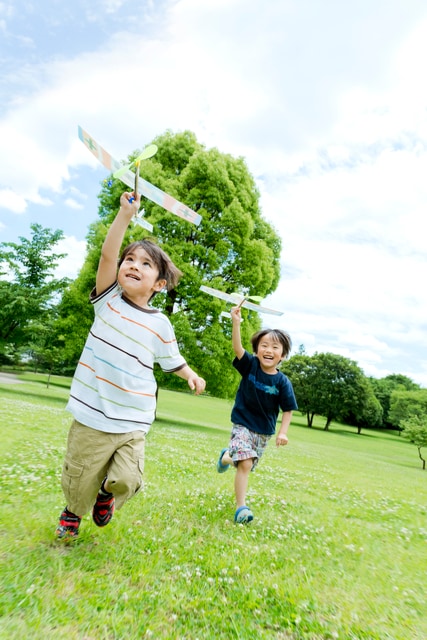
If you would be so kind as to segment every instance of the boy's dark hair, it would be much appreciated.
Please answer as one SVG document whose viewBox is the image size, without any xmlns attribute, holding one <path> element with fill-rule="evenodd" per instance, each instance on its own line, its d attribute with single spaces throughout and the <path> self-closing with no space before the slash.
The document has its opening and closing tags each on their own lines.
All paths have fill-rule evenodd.
<svg viewBox="0 0 427 640">
<path fill-rule="evenodd" d="M 123 249 L 118 264 L 120 266 L 128 254 L 133 252 L 138 248 L 143 248 L 153 261 L 158 270 L 159 273 L 158 280 L 166 279 L 166 289 L 169 291 L 176 287 L 182 274 L 182 273 L 175 265 L 167 254 L 156 244 L 150 240 L 144 239 L 145 240 L 136 241 L 130 244 Z M 151 298 L 157 293 L 155 291 Z"/>
<path fill-rule="evenodd" d="M 289 334 L 282 330 L 278 329 L 270 329 L 266 328 L 259 331 L 252 336 L 251 341 L 253 351 L 256 355 L 258 348 L 258 346 L 263 337 L 267 335 L 271 335 L 272 340 L 281 344 L 283 357 L 287 358 L 290 353 L 292 346 L 292 342 Z"/>
</svg>

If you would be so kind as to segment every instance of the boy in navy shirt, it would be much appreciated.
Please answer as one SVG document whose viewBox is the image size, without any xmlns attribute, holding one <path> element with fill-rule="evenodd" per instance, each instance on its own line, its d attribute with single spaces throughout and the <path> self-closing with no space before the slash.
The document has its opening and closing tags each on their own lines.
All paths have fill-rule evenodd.
<svg viewBox="0 0 427 640">
<path fill-rule="evenodd" d="M 292 411 L 298 409 L 291 381 L 277 367 L 289 355 L 292 344 L 288 334 L 278 329 L 263 329 L 252 336 L 251 341 L 254 355 L 249 354 L 242 346 L 240 333 L 241 311 L 239 306 L 231 310 L 232 324 L 232 344 L 235 355 L 233 365 L 242 376 L 231 415 L 233 426 L 229 446 L 221 451 L 217 464 L 218 473 L 226 472 L 232 463 L 236 468 L 235 481 L 236 512 L 233 520 L 237 523 L 247 523 L 253 520 L 253 512 L 245 505 L 249 473 L 254 470 L 270 439 L 275 433 L 279 410 L 283 411 L 281 423 L 276 439 L 276 446 L 286 445 L 288 441 L 287 431 L 291 421 Z"/>
</svg>

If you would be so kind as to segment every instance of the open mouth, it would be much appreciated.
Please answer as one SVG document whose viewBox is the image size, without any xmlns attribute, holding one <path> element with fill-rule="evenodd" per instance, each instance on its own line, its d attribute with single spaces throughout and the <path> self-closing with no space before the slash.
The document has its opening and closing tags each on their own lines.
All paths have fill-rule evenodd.
<svg viewBox="0 0 427 640">
<path fill-rule="evenodd" d="M 140 277 L 135 274 L 128 274 L 127 273 L 126 278 L 137 280 L 135 281 L 140 281 Z"/>
</svg>

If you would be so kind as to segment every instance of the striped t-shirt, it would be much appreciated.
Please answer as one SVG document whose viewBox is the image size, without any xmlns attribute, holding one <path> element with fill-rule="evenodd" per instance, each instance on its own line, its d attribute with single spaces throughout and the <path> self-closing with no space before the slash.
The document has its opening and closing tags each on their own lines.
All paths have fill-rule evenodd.
<svg viewBox="0 0 427 640">
<path fill-rule="evenodd" d="M 92 294 L 91 298 L 95 312 L 95 317 L 74 375 L 67 408 L 80 423 L 98 430 L 113 433 L 124 433 L 136 430 L 148 431 L 155 415 L 156 401 L 156 383 L 153 371 L 155 362 L 159 364 L 164 371 L 175 372 L 187 364 L 179 351 L 173 328 L 168 318 L 156 309 L 143 309 L 122 297 L 120 286 L 116 283 L 100 295 Z"/>
</svg>

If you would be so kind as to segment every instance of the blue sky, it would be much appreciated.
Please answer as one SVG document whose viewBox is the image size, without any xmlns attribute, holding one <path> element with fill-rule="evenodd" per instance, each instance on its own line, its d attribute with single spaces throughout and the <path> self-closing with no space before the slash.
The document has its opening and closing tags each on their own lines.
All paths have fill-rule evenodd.
<svg viewBox="0 0 427 640">
<path fill-rule="evenodd" d="M 332 351 L 355 360 L 367 375 L 379 377 L 400 372 L 427 387 L 427 257 L 424 225 L 427 197 L 427 86 L 425 82 L 427 53 L 427 6 L 424 0 L 360 0 L 356 3 L 343 0 L 148 0 L 136 3 L 125 0 L 78 1 L 0 1 L 0 166 L 0 241 L 17 241 L 20 236 L 29 237 L 31 223 L 65 231 L 64 249 L 69 255 L 60 266 L 60 274 L 74 277 L 83 262 L 87 227 L 97 216 L 97 195 L 105 172 L 77 138 L 79 124 L 119 160 L 167 130 L 191 130 L 206 147 L 244 157 L 260 191 L 263 215 L 278 230 L 283 242 L 281 283 L 267 303 L 286 312 L 278 319 L 263 321 L 289 330 L 296 348 L 303 343 L 308 353 Z"/>
</svg>

